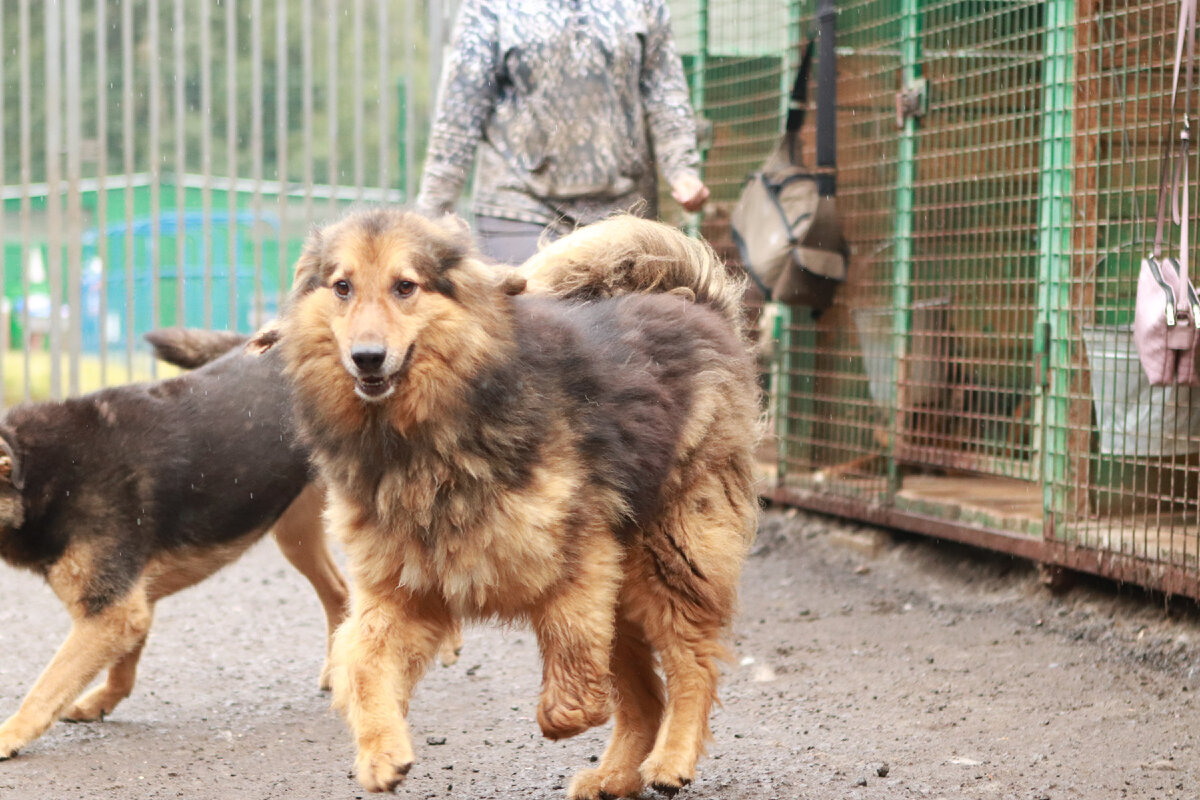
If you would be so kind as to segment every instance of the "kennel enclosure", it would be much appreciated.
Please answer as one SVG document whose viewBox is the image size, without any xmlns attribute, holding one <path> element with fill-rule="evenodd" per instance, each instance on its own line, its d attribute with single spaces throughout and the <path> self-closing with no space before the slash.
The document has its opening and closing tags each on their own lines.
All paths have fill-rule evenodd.
<svg viewBox="0 0 1200 800">
<path fill-rule="evenodd" d="M 851 273 L 833 308 L 814 319 L 807 309 L 767 307 L 774 347 L 767 365 L 775 447 L 766 457 L 767 495 L 781 502 L 996 549 L 1050 565 L 1094 573 L 1200 599 L 1200 508 L 1200 394 L 1189 387 L 1153 388 L 1145 383 L 1130 334 L 1138 265 L 1149 249 L 1163 143 L 1172 130 L 1168 114 L 1178 6 L 1172 2 L 1100 2 L 1096 0 L 863 0 L 837 3 L 838 201 L 852 245 Z M 714 125 L 705 171 L 717 201 L 704 221 L 704 233 L 733 260 L 727 215 L 745 178 L 775 141 L 797 46 L 811 28 L 815 2 L 762 5 L 775 24 L 714 38 L 725 10 L 720 3 L 676 4 L 681 30 L 694 30 L 704 55 L 693 62 L 701 114 Z"/>
</svg>

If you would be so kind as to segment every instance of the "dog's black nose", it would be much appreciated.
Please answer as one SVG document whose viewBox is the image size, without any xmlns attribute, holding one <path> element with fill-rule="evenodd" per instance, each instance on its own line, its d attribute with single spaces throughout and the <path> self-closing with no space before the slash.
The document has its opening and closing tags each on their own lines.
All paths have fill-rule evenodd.
<svg viewBox="0 0 1200 800">
<path fill-rule="evenodd" d="M 358 369 L 364 372 L 376 372 L 380 370 L 385 360 L 387 353 L 386 347 L 382 345 L 363 345 L 352 348 L 351 358 Z"/>
</svg>

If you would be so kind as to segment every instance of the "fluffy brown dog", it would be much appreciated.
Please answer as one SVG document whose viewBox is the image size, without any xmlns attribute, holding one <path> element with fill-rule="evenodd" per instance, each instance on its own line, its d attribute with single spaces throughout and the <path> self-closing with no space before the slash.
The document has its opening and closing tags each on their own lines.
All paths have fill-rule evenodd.
<svg viewBox="0 0 1200 800">
<path fill-rule="evenodd" d="M 358 740 L 357 777 L 371 791 L 389 791 L 401 782 L 415 759 L 405 718 L 413 688 L 454 619 L 466 617 L 528 620 L 537 635 L 545 667 L 537 721 L 548 738 L 571 737 L 616 715 L 612 740 L 598 768 L 575 776 L 571 797 L 634 796 L 647 785 L 672 794 L 691 781 L 706 738 L 725 632 L 732 616 L 741 564 L 755 528 L 757 505 L 750 471 L 760 412 L 753 359 L 742 333 L 738 305 L 743 283 L 727 274 L 709 248 L 661 225 L 629 217 L 602 223 L 556 243 L 515 276 L 480 263 L 460 223 L 380 208 L 353 214 L 311 236 L 298 263 L 294 289 L 276 334 L 293 387 L 298 423 L 331 494 L 326 519 L 347 550 L 353 588 L 350 617 L 334 638 L 333 698 Z M 526 278 L 553 297 L 520 295 Z M 665 675 L 666 689 L 655 671 L 655 653 Z"/>
</svg>

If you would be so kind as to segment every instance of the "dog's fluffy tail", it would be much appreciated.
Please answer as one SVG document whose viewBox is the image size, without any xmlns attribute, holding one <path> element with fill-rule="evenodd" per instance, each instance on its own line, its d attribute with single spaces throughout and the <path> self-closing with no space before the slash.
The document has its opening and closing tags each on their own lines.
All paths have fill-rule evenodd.
<svg viewBox="0 0 1200 800">
<path fill-rule="evenodd" d="M 575 300 L 592 300 L 625 294 L 661 292 L 678 294 L 711 307 L 723 315 L 739 333 L 744 333 L 742 301 L 747 281 L 745 276 L 729 270 L 706 242 L 688 236 L 672 226 L 628 215 L 620 215 L 583 227 L 544 247 L 517 270 L 527 279 L 527 290 Z"/>
<path fill-rule="evenodd" d="M 167 363 L 187 369 L 197 368 L 244 344 L 248 340 L 248 336 L 226 331 L 213 331 L 184 328 L 171 328 L 151 331 L 145 334 L 145 338 L 153 347 L 157 358 Z"/>
</svg>

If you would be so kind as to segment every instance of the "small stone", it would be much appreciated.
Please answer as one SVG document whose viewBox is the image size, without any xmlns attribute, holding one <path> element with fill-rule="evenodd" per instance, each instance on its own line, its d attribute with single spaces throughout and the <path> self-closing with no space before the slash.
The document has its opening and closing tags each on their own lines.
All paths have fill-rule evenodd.
<svg viewBox="0 0 1200 800">
<path fill-rule="evenodd" d="M 436 737 L 438 736 L 430 736 L 426 738 L 426 744 L 432 746 L 445 745 L 448 739 L 444 736 Z"/>
</svg>

